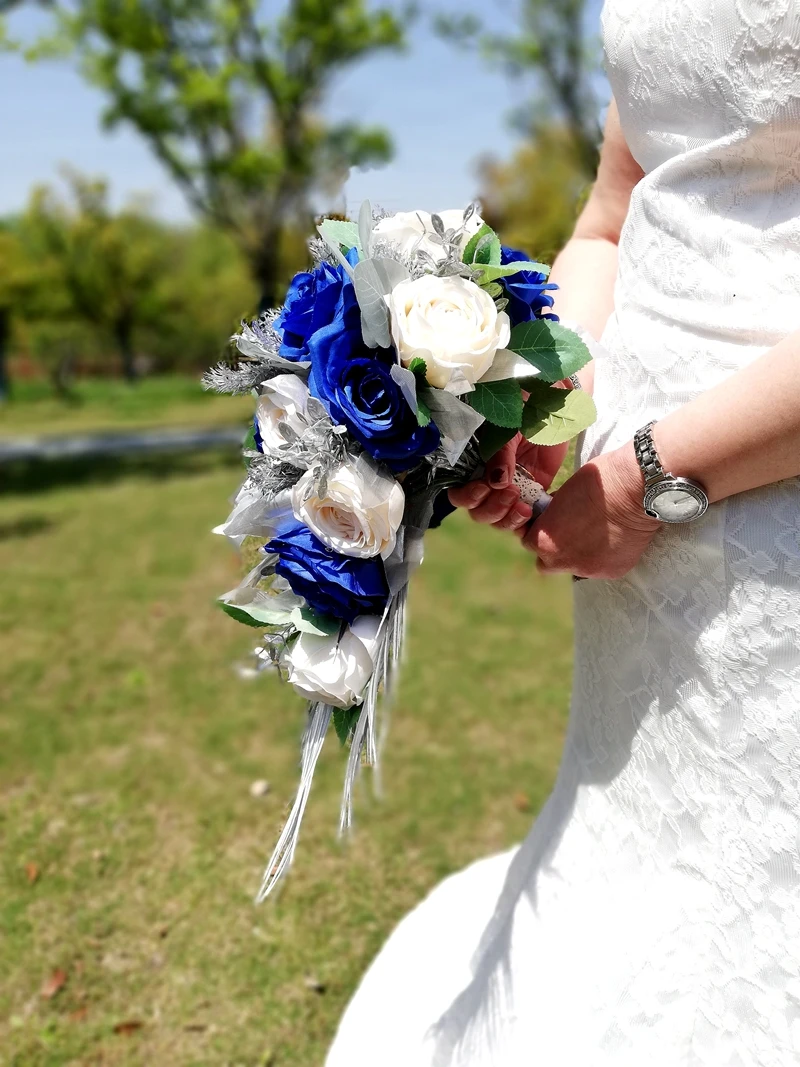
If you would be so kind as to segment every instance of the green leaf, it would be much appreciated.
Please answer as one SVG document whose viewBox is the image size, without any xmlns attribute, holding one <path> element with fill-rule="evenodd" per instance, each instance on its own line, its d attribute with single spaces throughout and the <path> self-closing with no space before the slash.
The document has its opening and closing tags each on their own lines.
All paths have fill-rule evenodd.
<svg viewBox="0 0 800 1067">
<path fill-rule="evenodd" d="M 485 265 L 481 263 L 474 264 L 476 270 L 481 270 L 482 274 L 478 284 L 482 286 L 501 278 L 507 277 L 522 271 L 535 271 L 548 277 L 550 273 L 550 267 L 545 264 L 529 261 L 520 261 L 501 266 L 498 260 L 497 264 L 490 263 Z"/>
<path fill-rule="evenodd" d="M 256 618 L 245 609 L 241 607 L 221 602 L 218 602 L 223 611 L 236 621 L 248 626 L 261 629 L 263 630 L 268 623 L 265 620 Z"/>
<path fill-rule="evenodd" d="M 334 708 L 333 719 L 334 728 L 342 746 L 346 745 L 357 723 L 360 716 L 361 710 L 360 706 L 356 706 L 346 709 Z"/>
<path fill-rule="evenodd" d="M 255 427 L 253 423 L 251 423 L 247 433 L 243 441 L 243 450 L 248 451 L 257 451 L 255 439 Z"/>
<path fill-rule="evenodd" d="M 487 420 L 497 426 L 518 429 L 521 424 L 523 409 L 523 399 L 519 384 L 513 380 L 501 381 L 476 385 L 474 391 L 464 396 L 465 400 L 480 414 Z"/>
<path fill-rule="evenodd" d="M 431 421 L 431 413 L 430 408 L 423 398 L 422 393 L 430 388 L 427 384 L 427 363 L 423 358 L 414 356 L 407 369 L 413 373 L 417 379 L 416 398 L 418 426 L 427 427 Z"/>
<path fill-rule="evenodd" d="M 492 228 L 485 223 L 481 228 L 468 242 L 464 252 L 463 261 L 468 264 L 482 264 L 499 266 L 501 258 L 501 246 L 500 239 Z M 492 240 L 484 241 L 488 236 Z"/>
<path fill-rule="evenodd" d="M 487 234 L 477 248 L 475 254 L 474 263 L 484 264 L 494 266 L 500 266 L 501 260 L 501 243 L 498 236 L 493 235 L 490 239 Z"/>
<path fill-rule="evenodd" d="M 348 251 L 354 247 L 358 249 L 360 255 L 362 255 L 358 224 L 350 221 L 330 219 L 326 219 L 319 225 L 319 232 L 325 241 L 336 244 L 343 247 Z"/>
<path fill-rule="evenodd" d="M 298 631 L 313 634 L 319 636 L 331 636 L 337 633 L 341 625 L 340 620 L 317 612 L 307 605 L 301 608 L 295 608 L 289 615 L 288 620 L 295 626 Z"/>
<path fill-rule="evenodd" d="M 530 396 L 524 407 L 522 426 L 523 436 L 532 443 L 544 445 L 554 445 L 567 442 L 594 423 L 597 417 L 597 411 L 592 397 L 584 390 L 571 390 L 556 388 L 535 380 L 530 385 Z"/>
<path fill-rule="evenodd" d="M 470 239 L 465 247 L 463 257 L 463 261 L 468 264 L 473 263 L 478 243 L 484 236 L 495 233 L 491 227 L 485 223 Z"/>
<path fill-rule="evenodd" d="M 478 432 L 479 453 L 483 461 L 487 462 L 494 455 L 509 441 L 513 439 L 518 432 L 516 428 L 498 426 L 486 421 L 480 428 Z"/>
<path fill-rule="evenodd" d="M 544 381 L 553 382 L 567 378 L 578 371 L 592 359 L 587 347 L 575 333 L 558 323 L 548 320 L 536 320 L 513 327 L 508 348 L 522 356 L 539 370 L 539 375 Z"/>
<path fill-rule="evenodd" d="M 498 282 L 491 282 L 482 286 L 492 299 L 496 299 L 504 295 L 505 291 L 503 287 Z"/>
</svg>

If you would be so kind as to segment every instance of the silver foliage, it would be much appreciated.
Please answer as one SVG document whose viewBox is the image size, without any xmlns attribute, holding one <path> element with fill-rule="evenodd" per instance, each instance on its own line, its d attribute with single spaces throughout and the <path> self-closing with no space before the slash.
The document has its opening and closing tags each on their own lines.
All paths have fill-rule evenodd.
<svg viewBox="0 0 800 1067">
<path fill-rule="evenodd" d="M 370 348 L 389 348 L 392 343 L 389 319 L 389 309 L 383 297 L 390 294 L 396 285 L 408 278 L 408 273 L 402 264 L 395 260 L 376 257 L 360 261 L 355 267 L 353 275 L 356 297 L 360 306 L 363 341 Z"/>
<path fill-rule="evenodd" d="M 275 329 L 274 323 L 280 313 L 279 309 L 272 309 L 249 323 L 242 322 L 241 331 L 230 339 L 238 351 L 237 363 L 221 361 L 203 376 L 202 385 L 207 390 L 236 395 L 246 393 L 263 382 L 278 374 L 287 372 L 307 374 L 307 365 L 285 360 L 279 353 L 282 342 L 281 334 Z"/>
<path fill-rule="evenodd" d="M 202 376 L 201 383 L 205 390 L 235 395 L 246 394 L 264 381 L 281 372 L 269 364 L 253 361 L 242 361 L 234 365 L 221 361 Z"/>
<path fill-rule="evenodd" d="M 264 494 L 270 497 L 294 485 L 307 470 L 314 468 L 326 472 L 340 465 L 347 454 L 348 439 L 345 428 L 333 424 L 322 407 L 314 398 L 310 398 L 308 410 L 311 414 L 316 410 L 319 417 L 300 434 L 296 434 L 283 424 L 279 424 L 279 428 L 284 434 L 286 442 L 280 449 L 264 453 L 258 452 L 246 453 L 250 461 L 249 474 L 251 482 Z"/>
</svg>

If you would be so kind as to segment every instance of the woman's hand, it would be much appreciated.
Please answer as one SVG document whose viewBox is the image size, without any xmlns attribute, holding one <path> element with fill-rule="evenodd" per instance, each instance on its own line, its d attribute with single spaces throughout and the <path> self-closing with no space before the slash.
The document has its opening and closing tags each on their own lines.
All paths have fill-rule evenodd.
<svg viewBox="0 0 800 1067">
<path fill-rule="evenodd" d="M 549 574 L 563 572 L 594 579 L 618 579 L 628 573 L 639 561 L 661 524 L 645 514 L 642 505 L 643 481 L 631 442 L 621 448 L 585 463 L 554 495 L 552 503 L 535 523 L 518 531 L 525 547 L 536 554 L 538 571 Z"/>
<path fill-rule="evenodd" d="M 549 488 L 565 457 L 569 445 L 547 446 L 534 445 L 525 440 L 520 433 L 495 454 L 488 463 L 485 478 L 449 491 L 450 501 L 454 506 L 467 508 L 475 521 L 490 524 L 500 529 L 519 531 L 529 523 L 532 517 L 531 507 L 521 501 L 519 491 L 513 482 L 514 468 L 518 464 L 524 467 L 545 489 Z"/>
</svg>

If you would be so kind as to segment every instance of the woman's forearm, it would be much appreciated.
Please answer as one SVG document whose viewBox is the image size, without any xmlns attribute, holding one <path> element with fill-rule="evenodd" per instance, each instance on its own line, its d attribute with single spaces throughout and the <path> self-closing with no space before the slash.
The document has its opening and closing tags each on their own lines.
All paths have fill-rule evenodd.
<svg viewBox="0 0 800 1067">
<path fill-rule="evenodd" d="M 575 236 L 568 242 L 555 261 L 550 279 L 559 285 L 559 290 L 554 293 L 554 310 L 564 322 L 574 321 L 584 326 L 595 339 L 599 339 L 612 312 L 618 255 L 617 245 L 608 239 Z M 581 385 L 591 393 L 593 384 L 593 363 L 580 372 Z"/>
<path fill-rule="evenodd" d="M 566 245 L 556 258 L 551 274 L 551 280 L 560 286 L 554 294 L 554 311 L 563 319 L 579 322 L 598 340 L 613 309 L 614 289 L 618 263 L 618 248 L 612 241 L 602 238 L 586 238 L 575 235 Z"/>
<path fill-rule="evenodd" d="M 800 474 L 800 334 L 800 330 L 724 381 L 662 419 L 655 426 L 653 436 L 664 468 L 677 475 L 693 478 L 704 486 L 711 502 L 751 489 Z"/>
</svg>

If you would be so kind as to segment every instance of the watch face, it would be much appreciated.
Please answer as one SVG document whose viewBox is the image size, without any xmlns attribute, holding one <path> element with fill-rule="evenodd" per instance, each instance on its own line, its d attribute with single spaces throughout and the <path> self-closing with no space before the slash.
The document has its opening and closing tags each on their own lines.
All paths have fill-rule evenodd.
<svg viewBox="0 0 800 1067">
<path fill-rule="evenodd" d="M 691 485 L 682 485 L 671 483 L 661 488 L 657 487 L 648 494 L 645 501 L 645 507 L 654 513 L 662 521 L 670 523 L 679 523 L 693 520 L 704 513 L 709 503 L 703 491 Z"/>
</svg>

